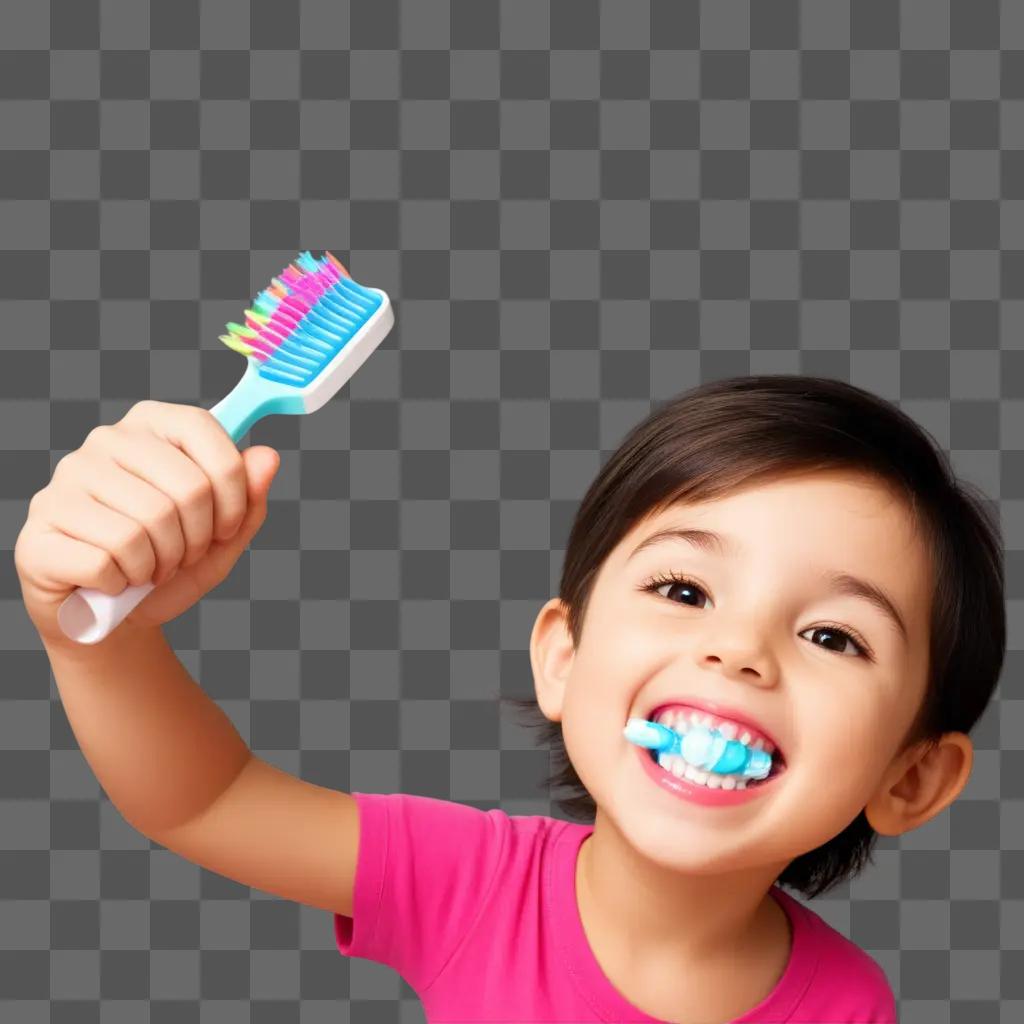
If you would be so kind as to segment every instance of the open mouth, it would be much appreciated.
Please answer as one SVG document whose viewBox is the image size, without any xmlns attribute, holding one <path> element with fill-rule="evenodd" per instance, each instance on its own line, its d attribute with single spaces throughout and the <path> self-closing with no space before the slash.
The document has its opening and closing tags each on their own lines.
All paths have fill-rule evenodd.
<svg viewBox="0 0 1024 1024">
<path fill-rule="evenodd" d="M 785 772 L 787 768 L 786 760 L 781 750 L 767 734 L 742 719 L 735 720 L 714 715 L 700 708 L 678 703 L 655 707 L 646 717 L 647 721 L 656 722 L 683 736 L 693 728 L 704 728 L 720 734 L 730 741 L 739 741 L 747 748 L 770 754 L 770 766 L 767 776 L 757 778 L 738 772 L 715 772 L 694 768 L 680 754 L 664 755 L 652 748 L 647 754 L 660 769 L 698 784 L 707 785 L 711 788 L 744 789 L 764 785 Z"/>
<path fill-rule="evenodd" d="M 768 775 L 761 779 L 746 777 L 736 774 L 694 770 L 698 777 L 714 777 L 721 781 L 721 788 L 754 788 L 770 782 L 778 776 L 784 774 L 787 768 L 774 758 Z M 697 782 L 698 780 L 685 773 L 690 767 L 680 755 L 671 755 L 664 757 L 664 764 L 660 762 L 658 752 L 650 749 L 647 753 L 653 763 L 662 770 L 678 776 L 680 773 L 691 781 Z M 731 784 L 726 784 L 725 780 L 731 780 Z M 678 770 L 673 770 L 678 763 Z"/>
</svg>

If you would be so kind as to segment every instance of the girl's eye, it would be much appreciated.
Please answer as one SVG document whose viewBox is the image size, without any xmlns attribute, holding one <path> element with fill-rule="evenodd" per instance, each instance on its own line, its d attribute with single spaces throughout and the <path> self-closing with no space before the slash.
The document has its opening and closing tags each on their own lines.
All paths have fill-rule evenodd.
<svg viewBox="0 0 1024 1024">
<path fill-rule="evenodd" d="M 691 592 L 707 596 L 703 588 L 687 577 L 672 573 L 652 578 L 642 585 L 641 591 L 657 591 L 668 585 L 670 594 L 674 589 L 678 593 Z M 855 657 L 863 657 L 869 660 L 873 660 L 866 642 L 853 630 L 833 624 L 824 624 L 804 631 L 836 637 L 848 642 L 856 649 Z M 843 653 L 844 644 L 839 648 L 824 648 L 839 654 Z M 666 594 L 666 599 L 673 600 Z"/>
</svg>

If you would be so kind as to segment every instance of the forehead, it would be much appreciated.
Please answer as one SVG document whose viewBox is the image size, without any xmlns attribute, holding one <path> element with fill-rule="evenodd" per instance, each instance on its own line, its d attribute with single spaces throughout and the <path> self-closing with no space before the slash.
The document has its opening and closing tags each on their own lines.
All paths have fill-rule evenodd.
<svg viewBox="0 0 1024 1024">
<path fill-rule="evenodd" d="M 760 559 L 777 559 L 798 571 L 811 564 L 820 569 L 840 569 L 868 575 L 908 603 L 916 603 L 930 584 L 930 561 L 903 496 L 878 479 L 847 471 L 820 471 L 795 473 L 754 482 L 709 500 L 676 502 L 664 508 L 652 510 L 621 539 L 612 556 L 620 563 L 646 560 L 646 552 L 659 550 L 661 543 L 647 547 L 634 559 L 630 559 L 637 546 L 661 531 L 681 526 L 711 530 L 723 536 L 726 542 L 723 550 L 712 549 L 715 556 L 744 560 L 749 566 Z M 668 539 L 663 550 L 680 543 Z"/>
<path fill-rule="evenodd" d="M 678 501 L 652 509 L 636 523 L 623 540 L 623 544 L 682 518 L 689 520 L 718 521 L 726 520 L 753 525 L 750 516 L 766 516 L 787 522 L 793 529 L 825 519 L 850 525 L 862 525 L 866 530 L 899 527 L 906 541 L 913 532 L 913 524 L 905 502 L 895 490 L 878 479 L 849 471 L 818 470 L 803 472 L 791 472 L 750 482 L 711 498 Z"/>
</svg>

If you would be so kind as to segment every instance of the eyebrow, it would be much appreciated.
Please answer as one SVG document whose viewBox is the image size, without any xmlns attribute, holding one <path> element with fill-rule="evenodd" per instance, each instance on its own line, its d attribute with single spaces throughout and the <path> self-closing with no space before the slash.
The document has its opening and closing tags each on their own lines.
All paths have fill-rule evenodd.
<svg viewBox="0 0 1024 1024">
<path fill-rule="evenodd" d="M 849 573 L 836 570 L 825 570 L 820 576 L 828 585 L 830 593 L 860 598 L 872 604 L 896 626 L 904 642 L 908 643 L 908 632 L 904 620 L 895 604 L 882 588 L 871 582 Z M 733 540 L 712 531 L 693 528 L 668 528 L 657 531 L 646 538 L 633 550 L 626 562 L 629 562 L 645 548 L 670 540 L 681 540 L 699 549 L 715 554 L 726 555 L 735 553 L 738 547 Z"/>
</svg>

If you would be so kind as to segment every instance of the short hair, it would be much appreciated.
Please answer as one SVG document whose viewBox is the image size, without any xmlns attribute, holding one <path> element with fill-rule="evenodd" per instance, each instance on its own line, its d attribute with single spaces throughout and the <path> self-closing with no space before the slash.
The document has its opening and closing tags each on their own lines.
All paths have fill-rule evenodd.
<svg viewBox="0 0 1024 1024">
<path fill-rule="evenodd" d="M 899 751 L 922 742 L 933 747 L 945 732 L 971 732 L 990 700 L 1001 673 L 1006 643 L 1003 546 L 997 517 L 983 491 L 956 478 L 943 451 L 925 430 L 896 406 L 860 388 L 838 380 L 802 375 L 755 375 L 710 381 L 661 403 L 629 432 L 601 469 L 580 502 L 570 530 L 559 587 L 574 647 L 580 644 L 593 583 L 606 557 L 637 522 L 674 504 L 710 500 L 747 485 L 796 472 L 846 470 L 864 473 L 900 495 L 931 558 L 934 572 L 925 696 Z M 863 810 L 845 829 L 819 847 L 795 857 L 775 881 L 813 898 L 860 873 L 878 838 Z M 568 818 L 593 822 L 597 807 L 568 758 L 560 723 L 548 721 L 533 698 L 502 697 L 502 702 L 516 708 L 524 725 L 539 731 L 537 742 L 550 748 L 552 772 L 541 785 L 568 791 L 553 801 Z"/>
</svg>

